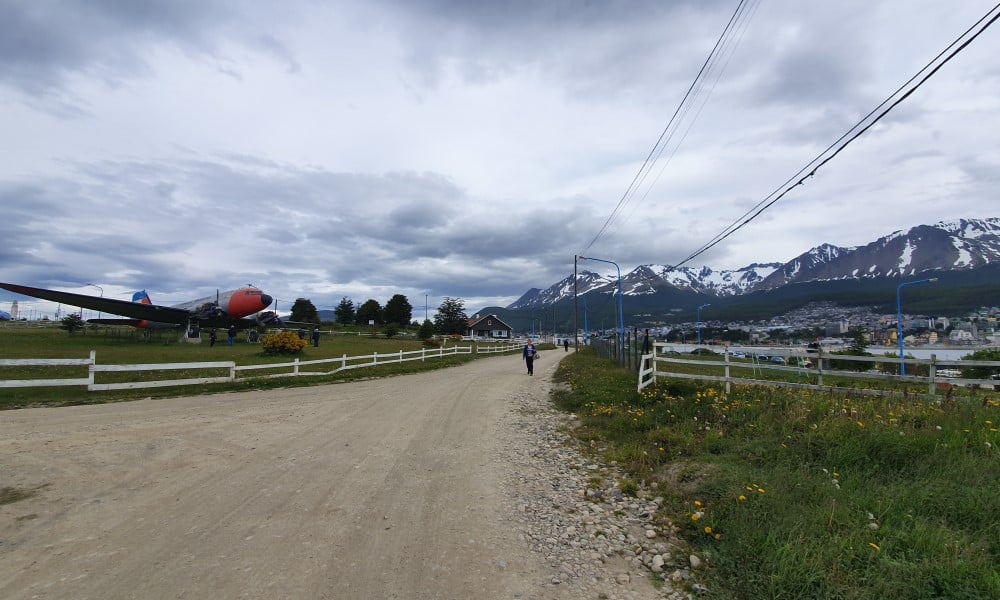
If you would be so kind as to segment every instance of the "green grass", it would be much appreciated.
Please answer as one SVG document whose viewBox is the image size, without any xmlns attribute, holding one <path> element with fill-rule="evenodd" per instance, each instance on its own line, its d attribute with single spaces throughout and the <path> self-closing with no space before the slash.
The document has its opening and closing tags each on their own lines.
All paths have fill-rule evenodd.
<svg viewBox="0 0 1000 600">
<path fill-rule="evenodd" d="M 566 358 L 556 374 L 567 385 L 555 394 L 558 406 L 577 413 L 582 421 L 576 433 L 586 440 L 602 440 L 607 456 L 623 465 L 632 479 L 656 483 L 665 500 L 662 518 L 674 522 L 695 553 L 705 557 L 708 567 L 703 574 L 711 598 L 1000 598 L 1000 393 L 977 400 L 859 397 L 766 387 L 736 386 L 727 397 L 720 388 L 686 380 L 662 380 L 657 387 L 635 392 L 636 374 L 619 369 L 587 351 Z"/>
<path fill-rule="evenodd" d="M 140 331 L 129 328 L 107 328 L 70 334 L 53 326 L 49 328 L 9 326 L 0 328 L 0 358 L 88 358 L 91 350 L 95 350 L 97 364 L 127 364 L 235 361 L 237 365 L 275 364 L 291 362 L 293 357 L 264 355 L 259 344 L 246 344 L 242 335 L 233 347 L 226 346 L 224 335 L 214 347 L 209 347 L 206 332 L 202 344 L 181 343 L 176 332 L 155 333 L 147 340 Z M 109 402 L 151 397 L 170 397 L 200 393 L 264 389 L 312 385 L 425 371 L 462 364 L 486 355 L 471 354 L 355 369 L 331 375 L 267 379 L 250 377 L 274 372 L 267 370 L 239 373 L 237 382 L 179 387 L 89 392 L 82 386 L 35 388 L 0 388 L 0 409 Z M 419 339 L 398 337 L 390 339 L 352 334 L 323 335 L 319 348 L 309 346 L 298 356 L 301 361 L 368 355 L 375 352 L 385 354 L 418 350 L 423 346 Z M 227 376 L 228 369 L 205 369 L 132 373 L 98 373 L 97 384 L 125 381 Z M 0 367 L 0 379 L 87 378 L 87 366 L 70 367 Z M 339 365 L 335 363 L 316 366 L 303 366 L 300 371 L 331 370 Z M 286 366 L 281 372 L 291 372 Z M 468 346 L 467 341 L 457 345 Z"/>
</svg>

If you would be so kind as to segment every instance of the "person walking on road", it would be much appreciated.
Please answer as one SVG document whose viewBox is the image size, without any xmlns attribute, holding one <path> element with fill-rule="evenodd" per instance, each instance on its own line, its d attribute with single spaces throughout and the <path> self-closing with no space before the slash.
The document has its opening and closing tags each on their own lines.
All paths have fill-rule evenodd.
<svg viewBox="0 0 1000 600">
<path fill-rule="evenodd" d="M 527 370 L 529 376 L 533 375 L 533 363 L 537 355 L 536 349 L 530 338 L 529 338 L 523 350 L 522 357 L 526 364 Z"/>
<path fill-rule="evenodd" d="M 563 340 L 564 351 L 567 352 L 568 352 L 569 343 L 567 338 Z"/>
</svg>

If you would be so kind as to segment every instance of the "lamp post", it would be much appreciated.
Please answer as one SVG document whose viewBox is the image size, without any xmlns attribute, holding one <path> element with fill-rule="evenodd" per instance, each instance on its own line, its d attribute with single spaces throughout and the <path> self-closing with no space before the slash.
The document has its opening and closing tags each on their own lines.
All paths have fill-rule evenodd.
<svg viewBox="0 0 1000 600">
<path fill-rule="evenodd" d="M 88 283 L 85 285 L 89 286 L 94 287 L 100 290 L 100 297 L 103 298 L 103 288 L 100 286 L 92 283 Z M 99 311 L 98 318 L 99 320 L 101 317 L 101 311 Z M 82 317 L 82 308 L 81 310 L 81 319 Z"/>
<path fill-rule="evenodd" d="M 697 344 L 700 349 L 701 343 L 701 332 L 702 324 L 700 315 L 701 309 L 707 307 L 711 305 L 710 303 L 706 303 L 697 307 L 696 315 L 697 314 L 696 320 L 697 334 Z"/>
<path fill-rule="evenodd" d="M 924 279 L 901 283 L 897 287 L 896 297 L 897 311 L 897 337 L 899 353 L 900 367 L 900 376 L 906 376 L 904 353 L 903 328 L 901 305 L 901 289 L 906 286 L 937 281 L 937 278 Z"/>
<path fill-rule="evenodd" d="M 611 264 L 615 266 L 618 274 L 618 313 L 620 341 L 619 344 L 624 352 L 624 342 L 625 344 L 623 314 L 622 299 L 621 274 L 619 265 L 613 261 L 590 257 L 579 256 L 580 259 L 585 260 L 591 260 Z"/>
</svg>

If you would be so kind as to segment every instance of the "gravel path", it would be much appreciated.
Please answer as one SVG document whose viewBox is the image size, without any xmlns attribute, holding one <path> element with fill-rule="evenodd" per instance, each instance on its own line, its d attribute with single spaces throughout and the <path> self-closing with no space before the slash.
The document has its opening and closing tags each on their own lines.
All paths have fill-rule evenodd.
<svg viewBox="0 0 1000 600">
<path fill-rule="evenodd" d="M 562 355 L 550 351 L 528 378 L 518 356 L 494 357 L 439 371 L 336 385 L 99 405 L 0 412 L 0 488 L 33 494 L 26 499 L 0 505 L 0 598 L 371 598 L 654 599 L 683 596 L 669 586 L 690 576 L 689 562 L 648 522 L 656 503 L 622 496 L 614 486 L 614 469 L 581 458 L 562 431 L 573 420 L 552 410 L 548 401 L 551 374 Z M 652 572 L 661 572 L 667 585 L 653 587 Z"/>
</svg>

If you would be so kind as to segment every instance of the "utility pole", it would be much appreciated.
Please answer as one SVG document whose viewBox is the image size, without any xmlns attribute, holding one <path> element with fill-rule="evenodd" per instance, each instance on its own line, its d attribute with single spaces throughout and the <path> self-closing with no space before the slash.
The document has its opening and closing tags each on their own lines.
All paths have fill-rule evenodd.
<svg viewBox="0 0 1000 600">
<path fill-rule="evenodd" d="M 574 254 L 574 325 L 573 329 L 574 341 L 574 345 L 575 353 L 579 351 L 578 319 L 578 285 L 577 262 L 578 256 Z"/>
</svg>

